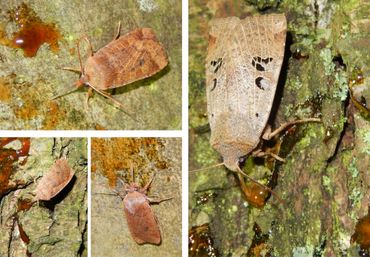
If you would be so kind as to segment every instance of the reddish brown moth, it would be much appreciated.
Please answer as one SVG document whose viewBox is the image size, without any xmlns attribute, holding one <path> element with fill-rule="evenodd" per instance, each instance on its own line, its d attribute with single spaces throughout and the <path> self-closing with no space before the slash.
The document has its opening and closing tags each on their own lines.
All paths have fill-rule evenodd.
<svg viewBox="0 0 370 257">
<path fill-rule="evenodd" d="M 149 203 L 159 203 L 172 198 L 168 198 L 159 200 L 155 200 L 148 197 L 147 194 L 148 189 L 154 177 L 152 178 L 144 187 L 140 187 L 137 183 L 133 182 L 125 188 L 124 192 L 118 192 L 119 196 L 123 199 L 124 206 L 124 210 L 129 230 L 132 236 L 136 243 L 141 244 L 146 244 L 144 243 L 159 245 L 161 242 L 161 236 L 160 229 L 158 224 L 157 219 Z"/>
<path fill-rule="evenodd" d="M 80 69 L 68 68 L 63 69 L 74 71 L 81 74 L 80 78 L 75 83 L 76 89 L 86 85 L 100 94 L 114 101 L 117 105 L 122 106 L 120 102 L 109 95 L 104 90 L 120 87 L 151 76 L 162 70 L 168 63 L 167 55 L 164 49 L 157 39 L 153 30 L 149 28 L 140 28 L 130 32 L 123 36 L 119 37 L 120 25 L 119 23 L 117 34 L 112 41 L 95 53 L 93 53 L 92 47 L 90 42 L 86 36 L 82 38 L 88 41 L 90 49 L 89 56 L 83 68 L 79 48 L 79 41 L 77 46 L 80 65 Z"/>
<path fill-rule="evenodd" d="M 48 201 L 60 193 L 68 184 L 74 176 L 74 172 L 69 166 L 66 158 L 61 158 L 55 162 L 46 175 L 41 178 L 36 188 L 36 195 L 34 199 L 36 201 L 41 200 Z"/>
</svg>

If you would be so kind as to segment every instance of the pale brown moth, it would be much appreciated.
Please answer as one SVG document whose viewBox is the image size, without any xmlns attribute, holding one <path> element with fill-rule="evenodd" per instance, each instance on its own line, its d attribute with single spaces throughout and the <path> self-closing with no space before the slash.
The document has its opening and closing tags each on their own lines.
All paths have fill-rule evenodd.
<svg viewBox="0 0 370 257">
<path fill-rule="evenodd" d="M 36 188 L 35 193 L 34 201 L 48 201 L 60 193 L 69 183 L 72 179 L 74 175 L 74 171 L 69 167 L 68 162 L 66 158 L 61 158 L 55 162 L 46 175 L 43 176 L 39 181 Z"/>
<path fill-rule="evenodd" d="M 282 125 L 277 130 L 270 132 L 267 122 L 269 118 L 276 90 L 278 80 L 283 60 L 287 27 L 287 22 L 284 14 L 272 14 L 268 15 L 254 16 L 241 19 L 234 17 L 223 18 L 213 20 L 210 25 L 208 50 L 206 60 L 206 86 L 208 117 L 211 130 L 210 143 L 214 149 L 220 153 L 223 158 L 223 163 L 228 169 L 237 173 L 244 193 L 248 195 L 248 189 L 245 184 L 243 176 L 248 176 L 240 170 L 239 163 L 240 159 L 251 154 L 255 156 L 262 156 L 267 155 L 259 149 L 262 139 L 270 139 L 291 125 L 306 122 L 318 122 L 320 119 L 312 118 L 290 122 Z M 278 161 L 283 159 L 272 154 Z M 266 188 L 255 180 L 250 178 L 255 182 Z"/>
</svg>

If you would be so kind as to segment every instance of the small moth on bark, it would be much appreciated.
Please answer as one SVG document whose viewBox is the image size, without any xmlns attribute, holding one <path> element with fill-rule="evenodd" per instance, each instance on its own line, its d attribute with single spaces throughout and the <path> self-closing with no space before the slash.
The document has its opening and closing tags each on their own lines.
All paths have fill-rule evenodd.
<svg viewBox="0 0 370 257">
<path fill-rule="evenodd" d="M 38 201 L 40 200 L 44 201 L 48 201 L 57 195 L 67 186 L 74 176 L 74 172 L 69 166 L 66 158 L 62 158 L 57 160 L 54 165 L 50 168 L 49 172 L 40 179 L 36 188 L 36 193 L 34 201 Z"/>
<path fill-rule="evenodd" d="M 313 118 L 286 123 L 270 134 L 267 124 L 273 103 L 284 54 L 287 26 L 287 22 L 284 14 L 269 14 L 271 15 L 254 16 L 243 19 L 232 17 L 217 19 L 213 20 L 210 25 L 208 51 L 206 59 L 206 90 L 208 115 L 211 131 L 210 144 L 223 156 L 223 163 L 228 169 L 237 172 L 243 191 L 246 189 L 244 180 L 241 174 L 245 175 L 239 167 L 239 158 L 252 154 L 256 156 L 265 156 L 263 152 L 258 149 L 262 139 L 270 139 L 289 126 L 294 124 L 312 121 L 320 121 L 319 119 Z M 278 156 L 273 157 L 282 160 Z"/>
<path fill-rule="evenodd" d="M 79 41 L 77 46 L 80 65 L 80 69 L 70 68 L 63 69 L 81 73 L 80 77 L 75 83 L 76 89 L 86 85 L 90 87 L 89 96 L 91 93 L 91 89 L 108 98 L 118 105 L 122 107 L 122 104 L 107 93 L 104 90 L 120 87 L 151 76 L 159 72 L 168 65 L 168 59 L 165 51 L 163 47 L 157 39 L 153 30 L 149 28 L 140 28 L 130 32 L 125 35 L 120 37 L 120 22 L 117 33 L 113 40 L 95 53 L 93 53 L 92 46 L 89 40 L 86 36 L 81 38 L 88 42 L 90 50 L 89 56 L 84 66 L 82 65 L 79 47 Z M 56 95 L 53 99 L 60 97 Z"/>
<path fill-rule="evenodd" d="M 143 187 L 140 187 L 137 183 L 133 182 L 127 186 L 125 188 L 123 192 L 118 192 L 118 195 L 122 198 L 124 206 L 124 211 L 131 236 L 132 236 L 136 243 L 141 244 L 146 244 L 144 243 L 159 245 L 161 242 L 161 235 L 160 230 L 157 219 L 149 203 L 159 203 L 166 200 L 173 199 L 169 198 L 158 200 L 152 199 L 147 196 L 147 192 L 154 177 L 154 175 L 149 182 Z"/>
</svg>

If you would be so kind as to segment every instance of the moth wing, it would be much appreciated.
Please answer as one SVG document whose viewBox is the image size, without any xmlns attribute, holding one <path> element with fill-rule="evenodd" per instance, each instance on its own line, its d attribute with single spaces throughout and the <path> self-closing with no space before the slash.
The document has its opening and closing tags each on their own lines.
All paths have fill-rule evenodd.
<svg viewBox="0 0 370 257">
<path fill-rule="evenodd" d="M 139 244 L 149 243 L 158 245 L 160 244 L 161 238 L 159 227 L 154 213 L 144 195 L 138 193 L 137 197 L 141 197 L 141 199 L 135 198 L 134 197 L 125 198 L 130 195 L 125 196 L 124 205 L 124 209 L 129 229 L 132 236 L 135 241 Z"/>
<path fill-rule="evenodd" d="M 65 186 L 69 183 L 74 175 L 74 171 L 69 167 L 68 162 L 66 158 L 61 158 L 55 162 L 46 175 L 41 178 L 36 188 L 36 200 L 43 200 L 47 201 L 56 196 L 59 192 L 63 190 Z"/>
<path fill-rule="evenodd" d="M 114 40 L 94 54 L 93 58 L 94 65 L 90 66 L 99 66 L 99 71 L 105 71 L 103 72 L 97 72 L 91 77 L 89 82 L 101 89 L 113 88 L 118 87 L 152 76 L 168 65 L 168 59 L 166 53 L 163 47 L 156 37 L 153 30 L 146 28 L 140 28 L 120 37 L 116 40 Z M 103 79 L 99 77 L 105 74 L 110 75 Z M 89 70 L 88 73 L 95 73 Z M 85 68 L 89 69 L 90 67 Z"/>
<path fill-rule="evenodd" d="M 286 19 L 284 15 L 277 14 L 249 17 L 242 20 L 236 17 L 216 19 L 211 23 L 208 53 L 206 60 L 206 84 L 208 112 L 213 139 L 217 140 L 229 134 L 230 139 L 238 138 L 252 145 L 256 145 L 267 123 L 273 102 L 284 54 L 286 29 Z"/>
</svg>

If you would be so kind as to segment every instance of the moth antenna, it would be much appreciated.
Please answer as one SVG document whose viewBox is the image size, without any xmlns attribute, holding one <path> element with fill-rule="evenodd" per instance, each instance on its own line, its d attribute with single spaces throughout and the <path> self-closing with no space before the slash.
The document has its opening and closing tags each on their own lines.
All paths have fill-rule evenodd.
<svg viewBox="0 0 370 257">
<path fill-rule="evenodd" d="M 84 69 L 82 63 L 80 49 L 80 41 L 84 39 L 85 40 L 86 40 L 89 46 L 89 52 L 90 50 L 89 56 L 93 56 L 93 50 L 92 45 L 88 37 L 86 36 L 88 35 L 86 35 L 82 36 L 78 41 L 77 44 L 77 48 L 78 56 L 81 72 L 83 75 L 84 73 Z"/>
<path fill-rule="evenodd" d="M 253 182 L 264 188 L 272 194 L 281 204 L 285 205 L 285 203 L 275 192 L 265 185 L 262 184 L 248 175 L 243 172 L 240 168 L 241 167 L 237 166 L 238 172 Z"/>
<path fill-rule="evenodd" d="M 127 191 L 127 187 L 126 183 L 121 179 L 123 178 L 118 177 L 118 179 L 121 183 L 123 188 L 123 191 L 127 192 L 125 191 Z M 112 190 L 116 193 L 116 194 L 120 196 L 119 191 L 118 191 L 115 189 Z"/>
<path fill-rule="evenodd" d="M 111 100 L 126 114 L 131 118 L 137 122 L 140 122 L 135 118 L 131 114 L 124 110 L 125 108 L 122 103 L 105 92 L 101 90 L 97 89 L 97 88 L 90 84 L 87 84 L 97 92 L 103 96 Z"/>
<path fill-rule="evenodd" d="M 78 90 L 79 89 L 78 87 L 74 87 L 74 88 L 63 93 L 55 96 L 50 99 L 50 100 L 54 100 L 56 99 L 64 96 L 74 92 Z"/>
<path fill-rule="evenodd" d="M 79 43 L 80 45 L 81 38 L 80 38 L 77 43 L 77 48 L 78 56 L 80 67 L 81 73 L 84 73 L 84 69 L 83 68 L 81 59 L 80 48 Z"/>
<path fill-rule="evenodd" d="M 89 47 L 89 52 L 90 50 L 89 56 L 93 56 L 93 49 L 90 39 L 86 36 L 84 36 L 85 41 L 88 43 Z"/>
<path fill-rule="evenodd" d="M 91 194 L 96 195 L 108 195 L 117 196 L 117 194 L 116 193 L 112 193 L 100 192 L 95 192 Z"/>
<path fill-rule="evenodd" d="M 189 173 L 192 173 L 200 171 L 206 170 L 217 167 L 225 165 L 224 164 L 224 162 L 220 163 L 210 166 L 203 168 L 198 169 L 189 171 Z"/>
<path fill-rule="evenodd" d="M 133 184 L 134 182 L 135 184 L 135 179 L 134 174 L 133 165 L 131 161 L 130 166 L 130 171 Z"/>
</svg>

